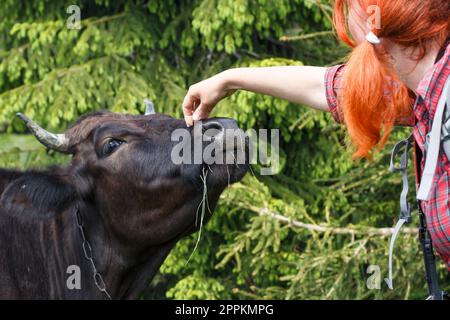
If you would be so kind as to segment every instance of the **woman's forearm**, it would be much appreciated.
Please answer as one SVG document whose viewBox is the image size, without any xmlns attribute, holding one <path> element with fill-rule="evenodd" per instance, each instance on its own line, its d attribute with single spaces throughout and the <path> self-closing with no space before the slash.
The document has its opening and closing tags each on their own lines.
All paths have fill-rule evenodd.
<svg viewBox="0 0 450 320">
<path fill-rule="evenodd" d="M 245 90 L 264 94 L 283 99 L 296 103 L 308 105 L 313 108 L 325 111 L 329 111 L 327 103 L 325 88 L 325 78 L 326 68 L 320 67 L 294 66 L 283 66 L 279 67 L 239 68 L 227 70 L 195 84 L 191 85 L 183 101 L 183 111 L 186 123 L 190 127 L 194 121 L 206 119 L 216 104 L 237 90 Z"/>
<path fill-rule="evenodd" d="M 231 90 L 240 89 L 264 94 L 287 100 L 294 103 L 304 104 L 319 110 L 328 111 L 325 90 L 324 79 L 326 68 L 322 67 L 296 66 L 281 66 L 277 67 L 238 68 L 226 70 L 222 74 L 226 87 Z"/>
</svg>

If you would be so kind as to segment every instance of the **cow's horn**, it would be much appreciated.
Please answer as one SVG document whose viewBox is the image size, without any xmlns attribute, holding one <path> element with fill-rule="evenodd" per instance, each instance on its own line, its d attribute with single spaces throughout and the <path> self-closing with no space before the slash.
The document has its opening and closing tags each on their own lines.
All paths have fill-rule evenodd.
<svg viewBox="0 0 450 320">
<path fill-rule="evenodd" d="M 154 105 L 150 99 L 145 99 L 144 102 L 146 106 L 145 115 L 148 115 L 155 114 L 155 112 Z"/>
<path fill-rule="evenodd" d="M 48 148 L 59 152 L 66 153 L 68 152 L 68 140 L 64 134 L 57 134 L 51 133 L 42 128 L 37 124 L 22 113 L 15 114 L 22 120 L 31 132 L 37 139 L 41 143 Z"/>
</svg>

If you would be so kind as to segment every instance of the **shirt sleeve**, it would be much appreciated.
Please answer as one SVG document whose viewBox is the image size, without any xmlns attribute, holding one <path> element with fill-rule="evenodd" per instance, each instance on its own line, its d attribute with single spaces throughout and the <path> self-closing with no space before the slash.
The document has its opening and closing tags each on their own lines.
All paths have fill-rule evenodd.
<svg viewBox="0 0 450 320">
<path fill-rule="evenodd" d="M 325 87 L 327 103 L 330 111 L 334 120 L 338 123 L 343 124 L 343 116 L 342 112 L 338 107 L 338 100 L 337 96 L 339 91 L 341 87 L 341 82 L 344 70 L 345 70 L 345 65 L 338 65 L 331 67 L 327 68 L 325 75 Z"/>
<path fill-rule="evenodd" d="M 342 81 L 343 75 L 346 69 L 346 65 L 342 64 L 327 68 L 325 75 L 325 83 L 326 97 L 329 110 L 331 113 L 333 118 L 336 122 L 340 124 L 344 123 L 343 112 L 339 105 L 338 100 L 340 90 L 342 87 Z M 415 117 L 413 113 L 411 115 L 403 117 L 396 118 L 394 125 L 397 126 L 408 126 L 413 127 L 415 124 Z"/>
</svg>

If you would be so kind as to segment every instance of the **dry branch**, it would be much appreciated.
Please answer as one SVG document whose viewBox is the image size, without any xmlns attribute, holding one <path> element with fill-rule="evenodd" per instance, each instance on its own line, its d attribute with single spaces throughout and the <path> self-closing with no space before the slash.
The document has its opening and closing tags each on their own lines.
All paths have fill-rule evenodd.
<svg viewBox="0 0 450 320">
<path fill-rule="evenodd" d="M 252 207 L 251 210 L 261 215 L 271 216 L 270 217 L 283 223 L 288 224 L 294 227 L 322 233 L 338 234 L 345 235 L 358 235 L 381 236 L 390 236 L 393 232 L 394 228 L 372 228 L 374 227 L 358 228 L 359 229 L 347 227 L 346 228 L 336 227 L 332 227 L 305 223 L 292 219 L 275 212 L 273 212 L 266 208 L 256 208 Z M 401 232 L 405 234 L 418 234 L 418 228 L 402 228 Z"/>
</svg>

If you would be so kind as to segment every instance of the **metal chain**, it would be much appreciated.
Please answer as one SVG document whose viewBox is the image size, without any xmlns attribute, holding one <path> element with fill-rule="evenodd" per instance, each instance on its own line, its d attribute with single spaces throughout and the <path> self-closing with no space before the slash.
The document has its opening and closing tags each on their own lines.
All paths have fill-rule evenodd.
<svg viewBox="0 0 450 320">
<path fill-rule="evenodd" d="M 84 226 L 79 208 L 75 210 L 77 226 L 80 232 L 82 239 L 82 248 L 86 259 L 90 262 L 93 272 L 93 276 L 94 282 L 99 291 L 103 292 L 109 300 L 112 300 L 111 296 L 106 288 L 105 282 L 102 276 L 99 271 L 98 271 L 94 261 L 92 248 L 90 243 L 86 238 Z"/>
</svg>

